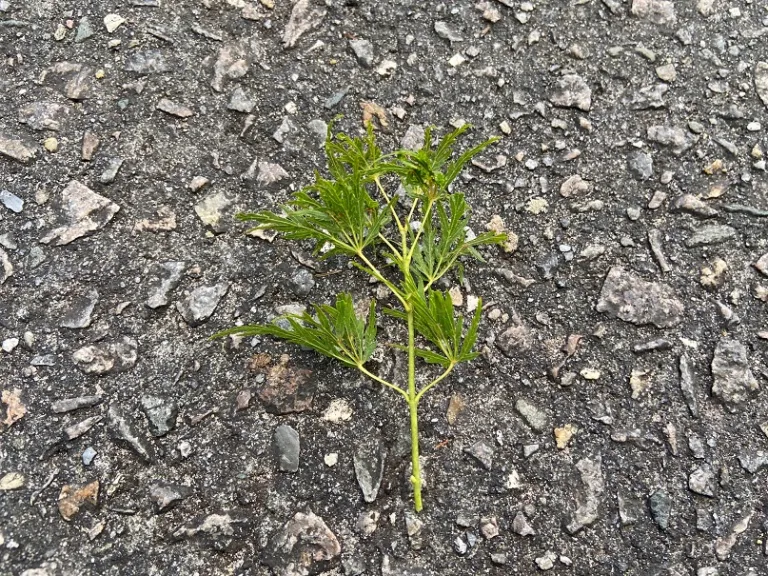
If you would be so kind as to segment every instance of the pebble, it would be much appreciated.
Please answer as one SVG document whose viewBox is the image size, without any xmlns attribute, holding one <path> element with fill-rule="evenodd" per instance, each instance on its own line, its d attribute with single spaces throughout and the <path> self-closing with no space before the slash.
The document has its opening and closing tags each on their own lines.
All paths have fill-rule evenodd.
<svg viewBox="0 0 768 576">
<path fill-rule="evenodd" d="M 711 218 L 717 216 L 719 212 L 699 199 L 695 196 L 691 194 L 685 194 L 674 202 L 674 208 L 678 210 L 692 214 L 701 218 Z"/>
<path fill-rule="evenodd" d="M 0 190 L 0 201 L 6 208 L 15 213 L 21 213 L 23 209 L 24 202 L 21 198 L 10 192 L 6 190 Z"/>
<path fill-rule="evenodd" d="M 186 262 L 166 262 L 162 263 L 154 263 L 149 272 L 150 279 L 147 285 L 147 297 L 144 304 L 149 308 L 154 309 L 166 306 L 170 303 L 171 294 L 179 284 L 186 267 Z"/>
<path fill-rule="evenodd" d="M 768 253 L 766 253 L 757 260 L 753 265 L 755 269 L 768 278 Z"/>
<path fill-rule="evenodd" d="M 735 405 L 745 402 L 760 388 L 750 368 L 746 347 L 738 341 L 728 338 L 722 338 L 716 346 L 711 366 L 713 379 L 712 390 L 712 395 L 722 400 L 732 412 L 736 411 Z"/>
<path fill-rule="evenodd" d="M 81 456 L 83 464 L 86 466 L 90 466 L 98 453 L 94 448 L 89 446 L 84 451 Z"/>
<path fill-rule="evenodd" d="M 664 490 L 658 490 L 649 496 L 649 506 L 653 520 L 662 530 L 666 530 L 668 527 L 671 514 L 672 504 L 672 499 Z"/>
<path fill-rule="evenodd" d="M 62 319 L 59 324 L 60 327 L 72 329 L 82 329 L 90 326 L 92 313 L 99 299 L 99 293 L 95 290 L 90 290 L 86 295 L 75 299 L 67 308 Z"/>
<path fill-rule="evenodd" d="M 279 425 L 275 431 L 273 439 L 273 451 L 280 471 L 287 472 L 297 472 L 299 467 L 300 447 L 299 433 L 293 428 L 287 425 Z"/>
<path fill-rule="evenodd" d="M 316 7 L 308 0 L 297 0 L 293 5 L 289 20 L 285 27 L 282 40 L 285 48 L 293 48 L 301 37 L 307 32 L 319 26 L 322 22 L 327 12 L 324 8 Z"/>
<path fill-rule="evenodd" d="M 574 435 L 578 431 L 575 425 L 569 423 L 561 427 L 556 427 L 553 432 L 557 449 L 564 450 L 570 443 Z"/>
<path fill-rule="evenodd" d="M 659 78 L 660 79 L 666 82 L 675 82 L 676 78 L 676 70 L 674 64 L 667 64 L 656 67 L 656 73 Z"/>
<path fill-rule="evenodd" d="M 554 566 L 554 563 L 557 559 L 557 555 L 551 551 L 547 551 L 544 555 L 535 559 L 535 563 L 540 570 L 545 571 L 551 570 Z"/>
<path fill-rule="evenodd" d="M 76 44 L 82 42 L 93 36 L 94 32 L 90 21 L 87 16 L 83 16 L 80 20 L 76 33 L 75 40 Z"/>
<path fill-rule="evenodd" d="M 664 283 L 647 282 L 617 266 L 613 266 L 610 270 L 603 285 L 596 307 L 597 312 L 606 312 L 611 316 L 638 325 L 652 324 L 659 328 L 666 328 L 680 324 L 685 309 L 683 302 L 676 298 L 673 289 Z"/>
<path fill-rule="evenodd" d="M 85 346 L 78 349 L 72 354 L 73 361 L 83 373 L 100 375 L 123 372 L 132 368 L 135 364 L 138 356 L 137 349 L 138 345 L 135 339 L 124 335 L 120 340 L 104 342 Z"/>
<path fill-rule="evenodd" d="M 107 167 L 102 173 L 99 178 L 99 181 L 103 184 L 109 184 L 114 182 L 121 168 L 124 163 L 124 158 L 113 158 L 109 160 Z"/>
<path fill-rule="evenodd" d="M 333 569 L 339 562 L 341 554 L 341 546 L 336 536 L 320 517 L 310 511 L 306 513 L 299 512 L 281 528 L 276 531 L 261 556 L 261 561 L 273 569 L 274 573 L 286 576 L 299 576 L 326 572 Z M 386 576 L 385 570 L 381 573 Z"/>
<path fill-rule="evenodd" d="M 114 441 L 125 445 L 135 453 L 146 464 L 150 464 L 156 460 L 156 452 L 153 445 L 146 439 L 138 434 L 132 421 L 130 421 L 121 408 L 115 402 L 109 406 L 108 414 L 109 422 L 109 430 Z"/>
<path fill-rule="evenodd" d="M 232 205 L 234 200 L 224 191 L 219 191 L 211 193 L 195 205 L 194 209 L 199 219 L 215 233 L 219 234 L 224 232 L 228 229 L 229 221 L 225 214 Z"/>
<path fill-rule="evenodd" d="M 671 148 L 674 155 L 678 156 L 691 147 L 692 143 L 686 131 L 682 128 L 677 126 L 661 125 L 653 125 L 648 127 L 647 132 L 647 136 L 650 141 L 655 142 L 663 146 Z"/>
<path fill-rule="evenodd" d="M 375 56 L 373 45 L 369 40 L 360 38 L 358 39 L 350 40 L 349 45 L 358 63 L 365 68 L 372 68 Z"/>
<path fill-rule="evenodd" d="M 91 161 L 93 158 L 99 146 L 100 142 L 99 138 L 94 132 L 86 131 L 83 136 L 81 154 L 81 159 L 85 161 Z"/>
<path fill-rule="evenodd" d="M 231 95 L 227 107 L 230 110 L 250 114 L 256 106 L 256 101 L 246 93 L 242 87 L 237 86 Z"/>
<path fill-rule="evenodd" d="M 716 484 L 715 476 L 712 470 L 708 465 L 704 465 L 695 469 L 689 476 L 688 481 L 688 487 L 694 493 L 710 497 L 714 497 Z"/>
<path fill-rule="evenodd" d="M 471 456 L 487 470 L 491 470 L 493 465 L 493 460 L 494 452 L 493 448 L 481 440 L 465 448 L 463 451 Z"/>
<path fill-rule="evenodd" d="M 146 395 L 141 397 L 140 402 L 142 408 L 148 420 L 150 432 L 156 437 L 161 437 L 175 429 L 178 415 L 178 407 L 175 402 L 166 400 L 155 396 Z"/>
<path fill-rule="evenodd" d="M 536 533 L 534 529 L 529 524 L 528 520 L 522 512 L 517 512 L 513 520 L 512 525 L 512 530 L 517 534 L 524 537 L 527 536 L 534 536 Z"/>
<path fill-rule="evenodd" d="M 57 132 L 61 130 L 61 122 L 69 115 L 70 107 L 60 104 L 51 102 L 37 101 L 26 105 L 19 109 L 18 118 L 19 122 L 25 124 L 30 128 L 37 131 L 52 131 Z"/>
<path fill-rule="evenodd" d="M 694 233 L 685 240 L 685 245 L 689 248 L 718 244 L 728 241 L 737 237 L 736 231 L 733 227 L 726 225 L 705 225 L 696 229 Z"/>
<path fill-rule="evenodd" d="M 576 108 L 583 111 L 590 111 L 592 102 L 591 99 L 592 91 L 582 77 L 574 74 L 567 74 L 557 80 L 554 91 L 550 95 L 549 100 L 554 106 Z"/>
<path fill-rule="evenodd" d="M 19 338 L 8 338 L 3 340 L 1 346 L 2 350 L 7 353 L 12 353 L 19 344 Z"/>
<path fill-rule="evenodd" d="M 82 508 L 95 509 L 98 504 L 98 498 L 100 485 L 98 480 L 81 486 L 75 485 L 64 485 L 58 497 L 58 509 L 63 519 L 68 522 L 74 519 L 79 513 Z"/>
<path fill-rule="evenodd" d="M 537 432 L 541 433 L 549 427 L 549 418 L 545 412 L 526 399 L 521 398 L 516 401 L 515 407 L 517 411 L 525 420 L 528 425 Z"/>
<path fill-rule="evenodd" d="M 679 358 L 678 366 L 680 375 L 680 384 L 682 395 L 692 417 L 698 417 L 698 408 L 695 391 L 695 379 L 693 370 L 690 360 L 686 354 L 682 354 Z"/>
<path fill-rule="evenodd" d="M 765 106 L 768 107 L 768 62 L 762 61 L 758 61 L 755 66 L 754 73 L 754 83 L 757 94 Z"/>
<path fill-rule="evenodd" d="M 627 168 L 630 174 L 637 180 L 649 180 L 653 175 L 653 160 L 650 154 L 643 152 L 639 150 L 635 150 L 630 153 L 627 158 Z"/>
<path fill-rule="evenodd" d="M 188 118 L 194 115 L 194 111 L 190 108 L 167 99 L 163 97 L 157 104 L 155 108 L 170 115 L 182 118 Z"/>
<path fill-rule="evenodd" d="M 229 289 L 229 283 L 222 282 L 218 284 L 206 286 L 201 286 L 195 289 L 186 297 L 182 301 L 177 302 L 176 307 L 183 319 L 191 326 L 198 326 L 207 321 L 216 309 L 221 299 L 225 296 Z"/>
<path fill-rule="evenodd" d="M 257 183 L 264 186 L 268 186 L 281 181 L 289 177 L 289 175 L 282 166 L 276 163 L 264 162 L 258 162 L 258 168 L 259 172 L 256 178 Z"/>
<path fill-rule="evenodd" d="M 0 134 L 0 156 L 4 156 L 13 160 L 26 164 L 35 157 L 35 150 L 25 145 L 22 141 L 5 137 Z"/>
<path fill-rule="evenodd" d="M 149 488 L 149 496 L 156 514 L 160 514 L 168 511 L 174 508 L 182 501 L 193 493 L 193 489 L 188 486 L 163 482 L 159 481 L 154 481 Z"/>
<path fill-rule="evenodd" d="M 375 501 L 382 482 L 386 460 L 386 450 L 380 440 L 376 438 L 371 438 L 367 440 L 358 442 L 355 448 L 353 460 L 355 475 L 362 492 L 364 501 L 370 503 Z"/>
</svg>

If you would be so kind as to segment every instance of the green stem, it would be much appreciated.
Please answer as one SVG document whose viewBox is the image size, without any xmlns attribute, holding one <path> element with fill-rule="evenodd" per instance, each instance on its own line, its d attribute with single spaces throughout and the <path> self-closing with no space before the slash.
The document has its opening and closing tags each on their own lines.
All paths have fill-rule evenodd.
<svg viewBox="0 0 768 576">
<path fill-rule="evenodd" d="M 409 307 L 407 311 L 408 329 L 408 394 L 407 398 L 409 407 L 410 417 L 412 472 L 410 480 L 413 486 L 414 496 L 414 507 L 417 513 L 422 510 L 421 487 L 421 477 L 419 457 L 418 412 L 418 401 L 415 378 L 415 347 L 414 314 L 412 308 Z"/>
</svg>

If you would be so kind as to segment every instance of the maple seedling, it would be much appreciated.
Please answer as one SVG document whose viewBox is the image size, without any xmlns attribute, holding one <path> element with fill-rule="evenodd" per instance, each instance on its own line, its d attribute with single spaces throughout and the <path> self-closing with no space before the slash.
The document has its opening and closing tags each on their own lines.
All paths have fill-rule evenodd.
<svg viewBox="0 0 768 576">
<path fill-rule="evenodd" d="M 329 131 L 325 146 L 329 178 L 316 174 L 314 183 L 295 193 L 279 214 L 267 211 L 238 214 L 238 220 L 258 223 L 252 230 L 272 230 L 289 240 L 315 242 L 315 253 L 325 258 L 338 255 L 350 258 L 354 265 L 390 290 L 397 308 L 381 308 L 383 313 L 407 324 L 407 341 L 403 344 L 389 343 L 408 358 L 407 382 L 390 382 L 370 370 L 366 365 L 377 347 L 377 304 L 371 300 L 367 315 L 358 316 L 351 294 L 339 293 L 334 304 L 314 304 L 314 313 L 288 314 L 272 324 L 237 326 L 220 332 L 213 337 L 267 335 L 283 339 L 337 360 L 404 397 L 410 416 L 413 497 L 416 512 L 422 509 L 418 424 L 418 404 L 425 394 L 451 374 L 455 367 L 478 356 L 474 349 L 483 305 L 479 301 L 469 322 L 455 313 L 451 296 L 434 285 L 450 271 L 463 276 L 462 257 L 482 259 L 477 246 L 504 243 L 508 235 L 490 231 L 475 236 L 469 229 L 469 207 L 463 194 L 448 190 L 468 161 L 496 140 L 490 139 L 459 154 L 453 150 L 458 138 L 470 127 L 466 125 L 449 134 L 433 146 L 431 130 L 425 130 L 424 145 L 418 150 L 401 149 L 385 156 L 378 147 L 370 124 L 364 137 L 351 137 Z M 424 366 L 423 385 L 417 386 L 416 363 L 436 366 Z M 402 184 L 399 193 L 386 190 L 394 182 Z"/>
</svg>

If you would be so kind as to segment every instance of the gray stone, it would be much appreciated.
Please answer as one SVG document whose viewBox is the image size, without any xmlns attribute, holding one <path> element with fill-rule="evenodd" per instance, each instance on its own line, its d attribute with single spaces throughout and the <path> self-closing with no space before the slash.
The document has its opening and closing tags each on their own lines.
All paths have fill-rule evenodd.
<svg viewBox="0 0 768 576">
<path fill-rule="evenodd" d="M 94 448 L 89 446 L 84 451 L 81 456 L 83 464 L 86 466 L 90 466 L 97 454 L 97 452 Z"/>
<path fill-rule="evenodd" d="M 700 227 L 685 241 L 685 245 L 690 248 L 695 247 L 709 245 L 718 244 L 737 237 L 736 231 L 733 227 L 726 225 L 705 225 Z"/>
<path fill-rule="evenodd" d="M 639 18 L 648 20 L 653 23 L 659 25 L 670 25 L 676 22 L 675 8 L 674 3 L 668 0 L 632 0 L 632 4 L 631 11 L 633 15 Z"/>
<path fill-rule="evenodd" d="M 470 446 L 465 448 L 464 451 L 471 456 L 487 470 L 492 470 L 494 452 L 493 448 L 483 441 L 478 441 Z"/>
<path fill-rule="evenodd" d="M 227 107 L 230 110 L 246 113 L 250 113 L 255 107 L 256 103 L 254 99 L 248 96 L 242 87 L 238 86 L 232 93 Z"/>
<path fill-rule="evenodd" d="M 14 273 L 14 268 L 6 252 L 0 247 L 0 285 L 3 285 Z"/>
<path fill-rule="evenodd" d="M 66 81 L 64 88 L 64 93 L 67 98 L 77 101 L 84 100 L 92 97 L 96 86 L 93 68 L 81 64 L 64 61 L 57 63 L 51 68 L 51 72 L 56 75 L 63 77 Z"/>
<path fill-rule="evenodd" d="M 738 341 L 724 338 L 717 343 L 711 365 L 713 378 L 712 395 L 724 402 L 731 410 L 735 412 L 735 405 L 743 403 L 753 395 L 759 388 L 758 383 L 750 369 L 746 347 Z"/>
<path fill-rule="evenodd" d="M 129 72 L 141 75 L 160 74 L 170 72 L 171 66 L 167 60 L 163 51 L 155 49 L 148 49 L 150 50 L 138 51 L 131 53 L 126 57 L 124 69 Z"/>
<path fill-rule="evenodd" d="M 273 449 L 279 470 L 286 472 L 297 472 L 299 467 L 300 451 L 300 442 L 299 433 L 294 429 L 287 425 L 281 425 L 276 428 L 273 439 Z"/>
<path fill-rule="evenodd" d="M 69 108 L 63 105 L 51 102 L 33 102 L 23 107 L 19 111 L 19 122 L 25 124 L 34 130 L 41 131 L 59 131 L 61 128 L 61 121 L 69 114 Z"/>
<path fill-rule="evenodd" d="M 691 146 L 691 142 L 686 131 L 683 128 L 665 125 L 652 125 L 647 130 L 647 135 L 648 139 L 664 146 L 671 147 L 674 155 L 680 155 Z"/>
<path fill-rule="evenodd" d="M 185 119 L 194 115 L 194 111 L 190 108 L 170 100 L 166 98 L 162 98 L 156 105 L 156 109 L 176 117 Z"/>
<path fill-rule="evenodd" d="M 0 202 L 7 208 L 12 212 L 20 213 L 24 208 L 24 200 L 13 194 L 7 190 L 0 190 Z"/>
<path fill-rule="evenodd" d="M 212 88 L 218 92 L 222 92 L 225 80 L 241 78 L 246 75 L 250 67 L 249 60 L 250 56 L 247 42 L 242 41 L 238 41 L 224 44 L 219 51 L 218 56 L 213 68 L 213 77 L 211 83 Z"/>
<path fill-rule="evenodd" d="M 313 140 L 316 145 L 322 147 L 326 141 L 328 129 L 328 125 L 323 119 L 315 119 L 310 121 L 307 125 L 308 130 L 313 136 Z"/>
<path fill-rule="evenodd" d="M 591 90 L 587 84 L 580 76 L 573 74 L 567 74 L 557 80 L 554 91 L 550 95 L 549 100 L 554 106 L 563 107 L 570 107 L 579 109 L 583 111 L 589 111 L 591 107 Z"/>
<path fill-rule="evenodd" d="M 195 212 L 201 221 L 215 233 L 219 234 L 225 232 L 229 226 L 229 218 L 227 218 L 225 213 L 232 207 L 234 201 L 228 194 L 223 191 L 220 191 L 211 193 L 200 201 L 194 207 Z"/>
<path fill-rule="evenodd" d="M 103 342 L 82 347 L 75 351 L 72 356 L 74 362 L 81 371 L 87 374 L 93 374 L 100 375 L 123 372 L 132 368 L 137 361 L 137 341 L 130 337 L 124 335 L 120 340 L 112 342 Z"/>
<path fill-rule="evenodd" d="M 668 527 L 671 514 L 672 504 L 672 499 L 664 490 L 656 490 L 648 499 L 651 515 L 654 521 L 662 530 L 666 530 Z"/>
<path fill-rule="evenodd" d="M 360 442 L 356 445 L 353 458 L 354 468 L 357 481 L 362 491 L 364 500 L 369 503 L 375 502 L 383 477 L 387 452 L 379 438 L 372 438 Z"/>
<path fill-rule="evenodd" d="M 109 160 L 107 167 L 102 173 L 99 178 L 99 181 L 103 184 L 109 184 L 113 182 L 116 178 L 119 171 L 124 163 L 124 159 L 117 157 Z"/>
<path fill-rule="evenodd" d="M 637 325 L 652 324 L 659 328 L 665 328 L 677 325 L 681 322 L 684 311 L 684 304 L 675 297 L 671 287 L 662 283 L 647 282 L 635 275 L 615 265 L 609 272 L 603 285 L 596 307 L 597 312 L 605 312 L 612 316 Z"/>
<path fill-rule="evenodd" d="M 285 145 L 289 135 L 296 132 L 296 126 L 287 116 L 283 118 L 281 124 L 273 134 L 273 138 L 278 142 Z"/>
<path fill-rule="evenodd" d="M 72 329 L 82 329 L 90 326 L 92 313 L 99 299 L 99 293 L 95 290 L 90 290 L 86 295 L 75 299 L 69 306 L 64 314 L 64 316 L 59 325 L 62 327 Z"/>
<path fill-rule="evenodd" d="M 20 140 L 13 139 L 0 136 L 0 156 L 4 156 L 22 163 L 27 163 L 34 158 L 36 153 L 35 150 L 28 147 Z"/>
<path fill-rule="evenodd" d="M 754 82 L 756 91 L 759 97 L 767 108 L 768 106 L 768 62 L 760 61 L 755 65 L 754 76 Z"/>
<path fill-rule="evenodd" d="M 290 280 L 290 286 L 295 295 L 301 297 L 307 296 L 311 291 L 315 284 L 314 278 L 311 272 L 304 268 L 299 268 Z"/>
<path fill-rule="evenodd" d="M 288 173 L 283 168 L 283 167 L 276 163 L 266 162 L 259 162 L 258 165 L 259 172 L 256 180 L 258 184 L 268 186 L 290 177 Z"/>
<path fill-rule="evenodd" d="M 100 195 L 73 179 L 61 193 L 59 221 L 61 225 L 48 232 L 39 241 L 46 245 L 55 240 L 54 245 L 62 246 L 89 234 L 104 227 L 121 208 L 109 199 Z"/>
<path fill-rule="evenodd" d="M 637 180 L 645 180 L 650 179 L 653 175 L 653 160 L 651 155 L 640 150 L 633 150 L 627 157 L 627 168 L 630 174 Z"/>
<path fill-rule="evenodd" d="M 685 194 L 677 199 L 674 204 L 674 208 L 681 211 L 689 213 L 702 218 L 711 218 L 718 215 L 719 212 L 692 194 Z"/>
<path fill-rule="evenodd" d="M 692 416 L 697 418 L 698 414 L 698 409 L 695 391 L 695 382 L 693 370 L 689 359 L 686 354 L 682 354 L 679 359 L 680 386 L 683 398 Z"/>
<path fill-rule="evenodd" d="M 689 489 L 694 493 L 714 498 L 715 494 L 716 482 L 714 473 L 709 465 L 704 465 L 697 468 L 689 475 L 688 482 Z"/>
<path fill-rule="evenodd" d="M 87 16 L 83 16 L 80 20 L 76 33 L 74 42 L 78 43 L 82 42 L 94 35 L 94 31 L 89 19 Z"/>
<path fill-rule="evenodd" d="M 341 546 L 336 536 L 328 527 L 322 519 L 311 512 L 305 513 L 298 513 L 272 536 L 269 545 L 262 551 L 262 561 L 273 570 L 276 576 L 306 576 L 328 572 L 338 565 L 341 553 Z"/>
<path fill-rule="evenodd" d="M 761 451 L 755 452 L 745 452 L 738 455 L 738 460 L 742 468 L 750 474 L 755 474 L 761 470 L 768 466 L 768 457 L 765 452 Z"/>
<path fill-rule="evenodd" d="M 159 481 L 154 481 L 149 488 L 149 494 L 155 513 L 160 514 L 168 511 L 174 508 L 183 500 L 193 493 L 193 489 L 188 486 L 168 483 Z"/>
<path fill-rule="evenodd" d="M 768 277 L 768 253 L 766 253 L 757 260 L 753 265 L 760 273 L 767 277 Z M 1 195 L 0 198 L 1 201 Z"/>
<path fill-rule="evenodd" d="M 619 517 L 622 526 L 626 526 L 634 524 L 640 519 L 640 507 L 639 503 L 630 497 L 627 497 L 620 494 L 617 497 Z"/>
<path fill-rule="evenodd" d="M 50 409 L 55 413 L 65 413 L 84 408 L 93 407 L 101 402 L 101 396 L 85 396 L 61 400 L 53 402 Z"/>
<path fill-rule="evenodd" d="M 451 42 L 460 42 L 464 39 L 446 22 L 442 21 L 436 21 L 434 24 L 434 29 L 438 36 Z"/>
<path fill-rule="evenodd" d="M 156 437 L 161 437 L 175 429 L 179 410 L 177 405 L 174 401 L 148 395 L 141 397 L 141 406 L 148 420 L 150 432 Z"/>
<path fill-rule="evenodd" d="M 170 302 L 171 293 L 178 285 L 186 268 L 186 262 L 167 262 L 154 264 L 150 271 L 151 279 L 148 285 L 147 299 L 145 301 L 145 305 L 152 309 L 167 306 Z"/>
<path fill-rule="evenodd" d="M 368 39 L 355 39 L 349 41 L 349 45 L 353 52 L 358 63 L 365 68 L 370 68 L 373 66 L 374 58 L 374 52 L 373 45 Z"/>
<path fill-rule="evenodd" d="M 212 286 L 202 286 L 195 289 L 185 298 L 176 304 L 177 309 L 185 321 L 191 326 L 197 326 L 203 323 L 213 314 L 221 299 L 227 292 L 229 288 L 229 283 L 220 283 Z"/>
<path fill-rule="evenodd" d="M 400 142 L 401 148 L 412 150 L 417 150 L 423 147 L 425 139 L 425 129 L 423 125 L 416 124 L 414 125 L 409 125 L 405 133 Z"/>
<path fill-rule="evenodd" d="M 534 536 L 536 533 L 529 523 L 525 515 L 521 512 L 517 512 L 512 524 L 512 530 L 517 534 L 524 537 L 527 536 Z"/>
<path fill-rule="evenodd" d="M 198 540 L 206 546 L 220 552 L 228 551 L 235 540 L 241 540 L 246 537 L 250 523 L 245 518 L 234 518 L 229 514 L 211 514 L 204 517 L 200 517 L 174 531 L 172 535 L 174 539 L 193 538 Z"/>
<path fill-rule="evenodd" d="M 283 43 L 286 48 L 290 48 L 294 47 L 301 36 L 308 31 L 320 25 L 326 14 L 326 9 L 318 7 L 312 7 L 312 3 L 308 0 L 297 0 L 293 6 L 289 20 L 284 30 L 283 37 Z"/>
<path fill-rule="evenodd" d="M 579 472 L 584 489 L 584 496 L 577 498 L 578 506 L 574 513 L 572 520 L 567 524 L 566 529 L 572 535 L 593 524 L 598 518 L 599 507 L 601 496 L 604 491 L 604 482 L 602 470 L 602 460 L 600 454 L 592 459 L 582 459 L 577 462 L 576 467 Z"/>
<path fill-rule="evenodd" d="M 525 398 L 521 398 L 516 401 L 515 407 L 517 411 L 525 420 L 528 425 L 538 433 L 544 432 L 549 425 L 549 417 L 545 412 Z"/>
<path fill-rule="evenodd" d="M 153 445 L 146 439 L 138 434 L 133 424 L 115 402 L 110 405 L 108 412 L 110 433 L 114 441 L 125 445 L 138 455 L 143 462 L 148 464 L 156 461 L 156 454 Z"/>
</svg>

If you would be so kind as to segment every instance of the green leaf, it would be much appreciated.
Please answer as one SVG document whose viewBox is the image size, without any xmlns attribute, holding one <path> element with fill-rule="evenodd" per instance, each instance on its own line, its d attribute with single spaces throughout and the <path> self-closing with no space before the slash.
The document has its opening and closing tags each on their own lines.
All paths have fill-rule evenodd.
<svg viewBox="0 0 768 576">
<path fill-rule="evenodd" d="M 362 365 L 370 358 L 376 347 L 375 301 L 371 303 L 367 319 L 358 319 L 351 295 L 342 292 L 337 297 L 335 306 L 313 304 L 315 313 L 314 317 L 308 313 L 286 315 L 279 318 L 272 324 L 235 327 L 217 333 L 211 338 L 218 338 L 231 335 L 245 336 L 268 335 L 302 346 L 310 348 L 326 356 L 337 359 L 347 365 L 355 367 Z M 278 324 L 279 320 L 287 321 L 290 327 L 286 328 Z"/>
</svg>

